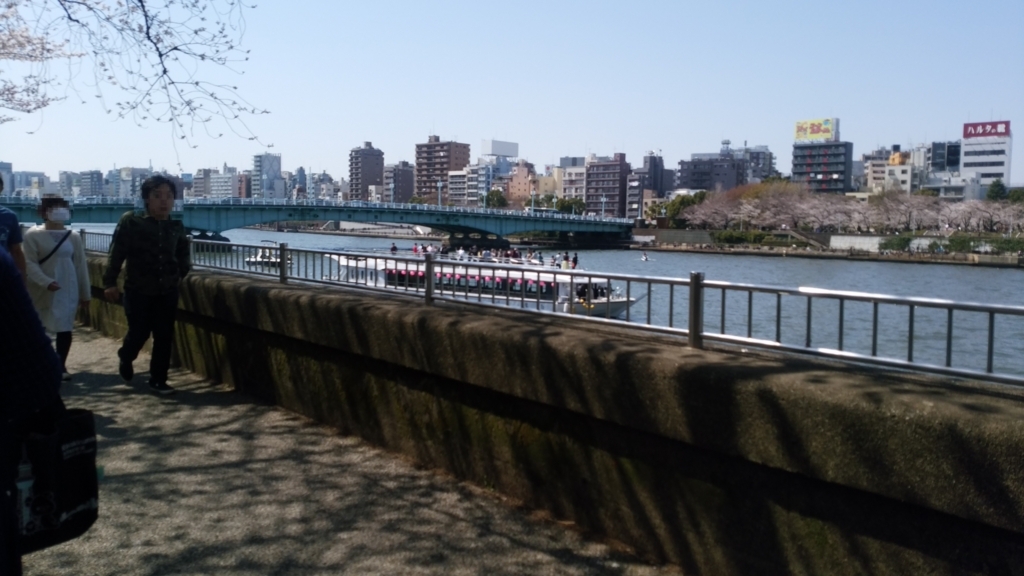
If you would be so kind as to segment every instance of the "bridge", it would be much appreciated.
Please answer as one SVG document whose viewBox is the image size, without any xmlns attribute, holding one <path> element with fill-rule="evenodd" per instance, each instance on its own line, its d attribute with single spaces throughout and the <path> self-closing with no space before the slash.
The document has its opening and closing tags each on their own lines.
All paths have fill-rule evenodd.
<svg viewBox="0 0 1024 576">
<path fill-rule="evenodd" d="M 179 201 L 180 217 L 187 229 L 217 234 L 227 230 L 268 223 L 288 221 L 335 221 L 418 225 L 451 233 L 452 245 L 502 242 L 505 236 L 527 233 L 557 233 L 565 240 L 580 244 L 615 241 L 629 237 L 633 222 L 629 219 L 555 213 L 536 213 L 499 209 L 486 209 L 418 204 L 383 203 L 355 201 L 341 202 L 322 200 L 276 200 L 231 198 L 227 199 L 190 199 Z M 135 207 L 134 201 L 124 198 L 89 198 L 72 200 L 72 219 L 75 224 L 94 223 L 116 223 L 123 213 Z M 0 202 L 14 211 L 23 222 L 38 221 L 35 199 L 13 199 Z"/>
</svg>

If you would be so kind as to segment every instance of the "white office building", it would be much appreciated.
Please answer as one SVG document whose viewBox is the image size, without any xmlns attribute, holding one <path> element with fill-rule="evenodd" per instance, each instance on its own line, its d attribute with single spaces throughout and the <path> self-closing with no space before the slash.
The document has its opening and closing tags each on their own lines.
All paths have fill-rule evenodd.
<svg viewBox="0 0 1024 576">
<path fill-rule="evenodd" d="M 981 186 L 986 187 L 997 179 L 1008 186 L 1012 183 L 1010 174 L 1012 147 L 1012 135 L 1009 121 L 995 121 L 965 124 L 961 149 L 961 159 L 960 170 L 962 174 L 977 173 Z"/>
<path fill-rule="evenodd" d="M 583 199 L 585 195 L 586 185 L 586 166 L 570 166 L 564 168 L 559 196 L 560 198 L 571 199 L 578 198 Z"/>
<path fill-rule="evenodd" d="M 456 206 L 467 206 L 467 170 L 448 171 L 448 199 L 451 205 Z M 475 190 L 473 195 L 476 196 Z"/>
</svg>

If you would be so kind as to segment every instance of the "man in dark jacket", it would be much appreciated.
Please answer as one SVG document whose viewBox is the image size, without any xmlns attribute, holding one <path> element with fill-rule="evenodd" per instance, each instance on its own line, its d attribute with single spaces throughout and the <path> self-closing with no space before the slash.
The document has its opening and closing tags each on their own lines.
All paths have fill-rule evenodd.
<svg viewBox="0 0 1024 576">
<path fill-rule="evenodd" d="M 127 260 L 123 303 L 129 330 L 118 353 L 120 361 L 119 373 L 126 382 L 130 382 L 134 374 L 132 364 L 151 333 L 153 337 L 149 388 L 159 394 L 174 394 L 174 390 L 167 382 L 175 318 L 178 302 L 179 283 L 189 271 L 189 249 L 185 230 L 181 222 L 169 219 L 175 196 L 175 184 L 165 176 L 156 175 L 147 179 L 141 186 L 141 195 L 145 203 L 145 216 L 130 212 L 122 216 L 114 232 L 109 254 L 108 265 L 103 277 L 106 299 L 115 303 L 122 297 L 117 282 L 122 266 Z"/>
<path fill-rule="evenodd" d="M 0 317 L 3 327 L 0 331 L 0 575 L 21 575 L 21 556 L 17 546 L 15 502 L 15 480 L 20 459 L 20 432 L 32 418 L 64 409 L 59 394 L 62 373 L 60 361 L 35 311 L 13 258 L 5 249 L 0 248 Z"/>
</svg>

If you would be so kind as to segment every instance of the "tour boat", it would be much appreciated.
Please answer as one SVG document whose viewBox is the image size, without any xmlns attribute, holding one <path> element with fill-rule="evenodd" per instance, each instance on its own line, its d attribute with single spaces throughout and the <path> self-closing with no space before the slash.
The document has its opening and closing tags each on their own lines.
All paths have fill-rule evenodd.
<svg viewBox="0 0 1024 576">
<path fill-rule="evenodd" d="M 542 309 L 598 317 L 619 318 L 637 299 L 623 296 L 617 287 L 610 287 L 610 280 L 599 275 L 568 274 L 568 271 L 542 265 L 520 264 L 504 259 L 500 262 L 495 259 L 458 259 L 439 254 L 434 264 L 434 294 L 440 296 L 457 296 L 498 303 L 516 303 L 526 306 L 535 305 Z M 341 255 L 328 255 L 339 264 L 338 274 L 325 279 L 362 285 L 420 292 L 426 289 L 426 262 L 391 258 L 374 254 L 365 256 Z M 493 269 L 488 264 L 502 266 Z"/>
</svg>

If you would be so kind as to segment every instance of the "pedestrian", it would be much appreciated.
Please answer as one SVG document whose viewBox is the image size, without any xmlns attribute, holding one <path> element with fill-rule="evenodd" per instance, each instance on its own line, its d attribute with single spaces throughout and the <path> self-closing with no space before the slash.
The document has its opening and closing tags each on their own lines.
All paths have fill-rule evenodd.
<svg viewBox="0 0 1024 576">
<path fill-rule="evenodd" d="M 128 332 L 119 351 L 119 374 L 127 384 L 134 376 L 133 362 L 152 333 L 153 341 L 150 369 L 149 386 L 153 392 L 166 395 L 176 391 L 167 384 L 170 355 L 179 295 L 179 285 L 190 269 L 188 244 L 184 227 L 180 221 L 169 219 L 175 197 L 175 184 L 165 176 L 155 175 L 144 181 L 141 188 L 141 196 L 145 204 L 145 214 L 125 213 L 118 222 L 111 244 L 107 268 L 103 277 L 105 298 L 115 303 L 122 297 L 117 282 L 122 265 L 126 262 L 123 305 L 128 325 Z"/>
<path fill-rule="evenodd" d="M 56 350 L 61 362 L 63 380 L 70 380 L 71 376 L 66 364 L 72 341 L 72 333 L 77 310 L 86 307 L 91 299 L 91 288 L 84 248 L 81 237 L 76 233 L 66 228 L 65 224 L 70 218 L 70 209 L 67 201 L 59 197 L 43 197 L 37 210 L 44 223 L 28 230 L 24 235 L 24 250 L 26 261 L 29 294 L 44 327 L 56 335 Z"/>
<path fill-rule="evenodd" d="M 4 329 L 0 331 L 0 364 L 3 368 L 3 376 L 0 380 L 0 574 L 18 576 L 22 574 L 15 501 L 17 469 L 22 456 L 18 439 L 35 419 L 42 421 L 53 420 L 64 408 L 59 395 L 61 380 L 60 362 L 32 305 L 21 275 L 10 253 L 0 245 L 0 316 L 3 320 Z"/>
<path fill-rule="evenodd" d="M 14 260 L 15 264 L 24 280 L 26 272 L 25 257 L 23 252 L 22 243 L 23 239 L 20 224 L 16 215 L 13 211 L 0 205 L 0 247 L 4 248 Z M 4 189 L 3 179 L 0 177 L 0 194 Z"/>
</svg>

